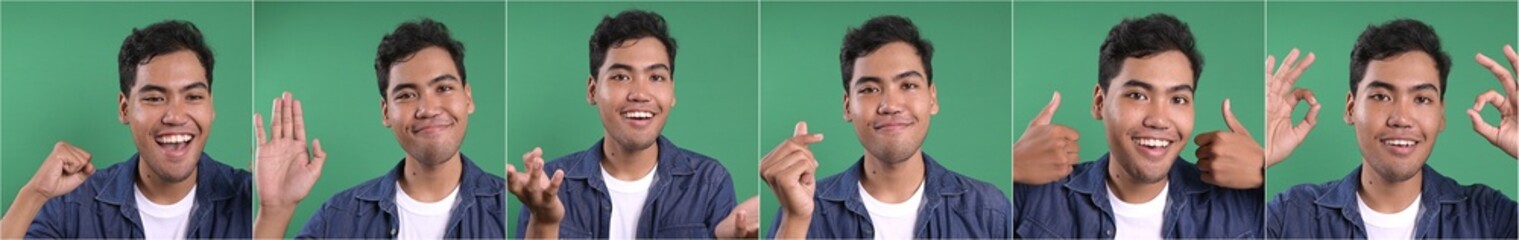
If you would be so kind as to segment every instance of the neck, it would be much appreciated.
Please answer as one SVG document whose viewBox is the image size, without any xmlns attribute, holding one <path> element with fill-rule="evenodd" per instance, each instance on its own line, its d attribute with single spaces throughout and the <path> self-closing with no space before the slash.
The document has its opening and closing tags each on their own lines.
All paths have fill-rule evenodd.
<svg viewBox="0 0 1519 240">
<path fill-rule="evenodd" d="M 178 202 L 186 197 L 189 192 L 196 184 L 198 177 L 198 169 L 193 169 L 188 177 L 177 182 L 171 181 L 163 177 L 155 175 L 151 169 L 146 164 L 148 160 L 144 159 L 139 159 L 138 166 L 136 184 L 140 192 L 152 202 L 159 204 L 170 204 Z"/>
<path fill-rule="evenodd" d="M 1360 173 L 1360 179 L 1357 194 L 1366 205 L 1377 212 L 1386 213 L 1396 213 L 1409 207 L 1422 191 L 1422 170 L 1415 173 L 1412 177 L 1399 181 L 1390 180 L 1380 175 L 1363 161 L 1363 167 Z"/>
<path fill-rule="evenodd" d="M 458 186 L 462 176 L 462 161 L 460 153 L 455 153 L 446 161 L 424 161 L 408 155 L 403 164 L 402 175 L 398 180 L 400 186 L 407 195 L 420 202 L 434 202 L 441 201 Z"/>
<path fill-rule="evenodd" d="M 635 149 L 630 146 L 623 146 L 616 141 L 603 141 L 602 149 L 603 157 L 600 163 L 603 169 L 616 179 L 627 181 L 633 181 L 641 178 L 647 175 L 650 171 L 658 163 L 659 148 L 657 143 L 640 149 Z M 605 136 L 604 139 L 610 139 Z"/>
<path fill-rule="evenodd" d="M 1110 191 L 1122 201 L 1128 203 L 1143 203 L 1151 201 L 1158 196 L 1168 183 L 1169 173 L 1159 181 L 1149 182 L 1141 179 L 1137 176 L 1133 176 L 1120 164 L 1118 159 L 1115 159 L 1110 155 L 1106 180 Z"/>
<path fill-rule="evenodd" d="M 925 162 L 920 149 L 905 161 L 895 162 L 886 161 L 866 153 L 863 171 L 860 178 L 860 182 L 867 194 L 883 202 L 890 203 L 899 203 L 907 201 L 916 191 L 926 177 Z"/>
</svg>

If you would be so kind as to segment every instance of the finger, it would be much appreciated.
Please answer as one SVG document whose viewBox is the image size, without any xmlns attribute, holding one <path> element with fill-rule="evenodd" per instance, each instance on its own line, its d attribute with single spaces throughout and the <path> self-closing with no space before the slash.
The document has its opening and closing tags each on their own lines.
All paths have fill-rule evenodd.
<svg viewBox="0 0 1519 240">
<path fill-rule="evenodd" d="M 507 182 L 507 186 L 509 191 L 515 194 L 520 194 L 526 185 L 526 176 L 522 173 L 516 171 L 516 167 L 508 163 L 506 167 L 507 169 L 506 176 Z"/>
<path fill-rule="evenodd" d="M 302 105 L 299 100 L 295 100 L 293 110 L 293 117 L 294 139 L 300 141 L 304 141 L 306 138 L 306 132 L 304 124 L 303 111 Z"/>
<path fill-rule="evenodd" d="M 284 124 L 281 120 L 280 113 L 283 109 L 281 105 L 282 105 L 282 101 L 280 98 L 276 98 L 273 102 L 272 107 L 272 111 L 270 129 L 271 130 L 270 134 L 273 139 L 282 139 L 284 136 L 280 130 Z"/>
<path fill-rule="evenodd" d="M 1288 72 L 1286 83 L 1290 85 L 1294 85 L 1299 80 L 1301 76 L 1312 64 L 1316 59 L 1315 53 L 1309 52 L 1307 56 L 1295 65 L 1290 72 Z"/>
<path fill-rule="evenodd" d="M 1519 69 L 1519 54 L 1516 54 L 1515 50 L 1509 45 L 1505 45 L 1504 51 L 1505 55 L 1508 59 L 1511 65 L 1515 69 Z M 1503 83 L 1507 90 L 1509 98 L 1519 98 L 1519 86 L 1516 86 L 1517 83 L 1511 79 Z"/>
<path fill-rule="evenodd" d="M 556 170 L 554 175 L 549 183 L 549 187 L 547 192 L 556 193 L 563 181 L 565 176 L 564 172 L 561 168 L 561 170 Z"/>
<path fill-rule="evenodd" d="M 261 115 L 258 113 L 253 113 L 253 124 L 255 132 L 255 140 L 256 144 L 263 144 L 267 141 L 262 121 Z"/>
<path fill-rule="evenodd" d="M 1052 118 L 1058 109 L 1061 100 L 1061 96 L 1059 92 L 1054 92 L 1050 100 L 1047 104 L 1028 126 L 1031 127 L 1044 125 L 1049 125 L 1052 119 Z"/>
<path fill-rule="evenodd" d="M 808 134 L 808 130 L 807 125 L 805 121 L 799 121 L 794 127 L 793 137 L 798 136 L 800 136 Z"/>
<path fill-rule="evenodd" d="M 1482 54 L 1478 53 L 1476 57 L 1479 64 L 1488 69 L 1495 77 L 1499 81 L 1507 95 L 1513 95 L 1516 91 L 1513 76 L 1509 70 L 1495 61 Z"/>
<path fill-rule="evenodd" d="M 764 172 L 777 170 L 781 167 L 790 165 L 795 159 L 787 157 L 796 152 L 803 149 L 792 144 L 783 144 L 771 152 L 772 156 L 761 162 L 759 167 L 764 177 Z"/>
<path fill-rule="evenodd" d="M 283 110 L 280 114 L 281 120 L 285 123 L 280 130 L 285 138 L 294 138 L 294 132 L 293 105 L 293 100 L 291 100 L 291 95 L 288 91 L 283 94 L 282 106 Z"/>
<path fill-rule="evenodd" d="M 1293 48 L 1289 53 L 1283 60 L 1281 64 L 1278 68 L 1274 76 L 1285 76 L 1286 73 L 1290 72 L 1300 53 L 1299 49 Z"/>
<path fill-rule="evenodd" d="M 327 154 L 321 144 L 320 139 L 312 140 L 312 159 L 310 163 L 309 162 L 310 169 L 318 173 L 320 173 L 324 165 L 327 158 Z"/>
<path fill-rule="evenodd" d="M 1198 135 L 1194 140 L 1195 143 L 1201 147 L 1209 146 L 1218 140 L 1220 134 L 1217 130 L 1213 132 L 1209 132 Z M 1198 149 L 1201 151 L 1201 148 Z"/>
<path fill-rule="evenodd" d="M 1274 55 L 1269 55 L 1266 59 L 1265 66 L 1265 75 L 1269 78 L 1267 78 L 1269 83 L 1270 76 L 1272 76 L 1274 66 L 1275 62 L 1276 59 L 1275 59 Z"/>
<path fill-rule="evenodd" d="M 1316 125 L 1318 116 L 1321 106 L 1317 100 L 1315 94 L 1310 90 L 1302 88 L 1296 88 L 1292 93 L 1295 99 L 1302 100 L 1306 100 L 1310 106 L 1308 113 L 1299 123 L 1299 124 L 1293 128 L 1298 131 L 1307 131 L 1312 129 Z"/>
<path fill-rule="evenodd" d="M 1250 135 L 1249 131 L 1241 124 L 1232 112 L 1231 107 L 1231 103 L 1230 99 L 1226 98 L 1222 107 L 1223 115 L 1224 120 L 1231 132 L 1242 134 L 1248 136 Z"/>
<path fill-rule="evenodd" d="M 1491 89 L 1477 96 L 1475 104 L 1472 108 L 1467 110 L 1467 114 L 1471 119 L 1474 130 L 1481 135 L 1490 140 L 1494 140 L 1497 139 L 1499 129 L 1485 122 L 1485 121 L 1480 114 L 1481 109 L 1487 104 L 1492 104 L 1496 105 L 1503 103 L 1503 97 Z"/>
</svg>

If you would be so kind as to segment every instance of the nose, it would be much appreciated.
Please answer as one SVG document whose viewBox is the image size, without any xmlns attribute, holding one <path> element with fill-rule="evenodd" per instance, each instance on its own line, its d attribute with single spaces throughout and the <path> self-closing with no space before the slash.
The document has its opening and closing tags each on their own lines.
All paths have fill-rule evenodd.
<svg viewBox="0 0 1519 240">
<path fill-rule="evenodd" d="M 1414 125 L 1412 119 L 1407 117 L 1408 108 L 1414 107 L 1408 101 L 1400 101 L 1388 110 L 1388 115 L 1386 125 L 1391 128 L 1410 128 Z"/>
<path fill-rule="evenodd" d="M 445 104 L 446 106 L 444 99 L 438 98 L 433 98 L 424 94 L 418 94 L 418 107 L 414 114 L 414 118 L 421 119 L 427 119 L 435 117 L 443 112 L 441 110 Z"/>
<path fill-rule="evenodd" d="M 1142 121 L 1142 126 L 1146 128 L 1157 130 L 1169 130 L 1172 126 L 1172 122 L 1164 116 L 1169 116 L 1168 113 L 1169 109 L 1164 105 L 1164 101 L 1154 101 L 1153 104 L 1148 105 Z"/>
<path fill-rule="evenodd" d="M 883 90 L 880 94 L 880 101 L 876 108 L 876 113 L 879 115 L 895 115 L 903 112 L 903 108 L 902 106 L 905 98 L 898 95 L 889 90 Z"/>
<path fill-rule="evenodd" d="M 626 100 L 635 103 L 644 103 L 652 101 L 652 96 L 648 92 L 650 87 L 649 84 L 649 80 L 647 75 L 631 81 L 627 85 L 627 90 Z"/>
<path fill-rule="evenodd" d="M 162 123 L 169 126 L 179 126 L 184 125 L 190 122 L 190 118 L 188 108 L 190 107 L 183 101 L 176 99 L 170 99 L 168 109 L 164 114 L 161 120 Z"/>
</svg>

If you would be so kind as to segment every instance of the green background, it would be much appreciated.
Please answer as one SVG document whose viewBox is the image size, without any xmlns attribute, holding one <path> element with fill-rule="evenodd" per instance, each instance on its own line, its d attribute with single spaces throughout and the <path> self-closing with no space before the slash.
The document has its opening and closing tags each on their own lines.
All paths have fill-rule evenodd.
<svg viewBox="0 0 1519 240">
<path fill-rule="evenodd" d="M 136 152 L 129 128 L 118 121 L 119 76 L 116 62 L 122 41 L 131 31 L 167 19 L 180 19 L 192 22 L 200 29 L 216 60 L 213 76 L 212 89 L 217 118 L 211 125 L 204 151 L 223 163 L 241 169 L 246 169 L 251 159 L 252 136 L 247 124 L 251 114 L 249 103 L 252 9 L 249 3 L 75 3 L 6 2 L 0 5 L 0 58 L 0 100 L 4 105 L 0 112 L 0 141 L 5 148 L 0 156 L 0 200 L 0 210 L 7 209 L 16 192 L 27 183 L 58 140 L 65 140 L 92 153 L 95 167 L 102 169 L 125 160 Z"/>
<path fill-rule="evenodd" d="M 1516 3 L 1510 1 L 1481 3 L 1469 2 L 1431 3 L 1311 3 L 1297 2 L 1271 3 L 1268 7 L 1268 53 L 1281 57 L 1293 48 L 1316 52 L 1317 58 L 1314 66 L 1302 75 L 1296 86 L 1314 90 L 1322 106 L 1316 127 L 1289 158 L 1268 170 L 1268 199 L 1296 184 L 1317 183 L 1341 179 L 1362 162 L 1352 127 L 1344 123 L 1345 96 L 1348 92 L 1349 54 L 1358 36 L 1370 24 L 1378 24 L 1397 18 L 1412 18 L 1421 20 L 1435 28 L 1452 63 L 1444 102 L 1446 127 L 1427 163 L 1441 173 L 1463 184 L 1483 183 L 1498 189 L 1511 198 L 1516 190 L 1516 162 L 1473 131 L 1465 111 L 1482 91 L 1493 89 L 1502 90 L 1491 73 L 1476 63 L 1473 56 L 1480 52 L 1508 66 L 1502 55 L 1503 44 L 1516 44 Z M 1498 120 L 1497 111 L 1489 106 L 1484 113 L 1490 124 Z M 1294 117 L 1294 123 L 1306 115 L 1307 103 L 1299 105 Z M 1251 72 L 1260 72 L 1259 66 Z"/>
<path fill-rule="evenodd" d="M 1109 151 L 1106 134 L 1102 121 L 1094 119 L 1091 114 L 1093 88 L 1097 83 L 1099 48 L 1111 28 L 1125 18 L 1139 18 L 1154 13 L 1168 13 L 1188 24 L 1196 40 L 1198 50 L 1204 60 L 1203 72 L 1198 81 L 1194 104 L 1194 127 L 1180 156 L 1195 163 L 1195 138 L 1198 134 L 1227 129 L 1221 110 L 1224 99 L 1230 98 L 1234 115 L 1259 143 L 1264 143 L 1264 82 L 1262 73 L 1263 7 L 1262 2 L 1227 2 L 1109 3 L 1088 2 L 1074 3 L 1039 2 L 1020 2 L 1015 5 L 1015 52 L 1014 127 L 1019 135 L 1049 101 L 1053 92 L 1062 92 L 1062 104 L 1051 122 L 1072 127 L 1082 135 L 1079 141 L 1081 161 L 1092 161 Z"/>
<path fill-rule="evenodd" d="M 465 44 L 466 81 L 471 85 L 476 109 L 472 115 L 461 151 L 488 173 L 504 177 L 504 97 L 501 93 L 504 86 L 504 4 L 499 2 L 401 3 L 320 3 L 258 2 L 256 8 L 256 84 L 253 103 L 257 112 L 270 115 L 272 101 L 287 89 L 303 102 L 308 136 L 321 140 L 330 157 L 321 178 L 294 214 L 287 236 L 295 236 L 319 206 L 334 194 L 363 182 L 387 174 L 406 156 L 390 129 L 383 127 L 373 62 L 379 41 L 402 22 L 428 17 L 446 24 L 455 39 Z M 248 117 L 231 121 L 247 130 Z"/>
<path fill-rule="evenodd" d="M 641 9 L 658 13 L 666 19 L 670 32 L 678 44 L 674 75 L 678 105 L 671 110 L 663 134 L 676 145 L 718 159 L 732 176 L 737 202 L 756 195 L 759 187 L 757 164 L 760 155 L 756 138 L 758 113 L 757 84 L 757 8 L 754 2 L 608 3 L 587 2 L 565 3 L 531 2 L 511 2 L 508 7 L 508 79 L 508 119 L 507 124 L 509 161 L 516 166 L 523 166 L 519 155 L 541 146 L 545 159 L 549 160 L 587 149 L 604 135 L 597 109 L 585 102 L 586 82 L 588 76 L 588 40 L 601 18 L 629 9 Z M 509 198 L 508 234 L 514 234 L 520 202 Z"/>
<path fill-rule="evenodd" d="M 947 169 L 996 186 L 1006 193 L 1011 193 L 1010 133 L 1011 51 L 1011 5 L 1006 2 L 958 3 L 767 3 L 762 3 L 761 36 L 761 119 L 759 148 L 767 152 L 792 135 L 794 126 L 799 121 L 807 121 L 810 133 L 823 133 L 827 139 L 810 147 L 821 164 L 817 170 L 819 180 L 840 173 L 860 160 L 865 152 L 851 124 L 843 120 L 843 93 L 838 56 L 843 37 L 849 28 L 857 27 L 870 18 L 883 15 L 900 15 L 911 19 L 918 27 L 921 35 L 934 44 L 934 84 L 937 88 L 940 109 L 921 148 Z M 766 189 L 762 207 L 762 232 L 767 232 L 780 206 L 770 191 Z"/>
</svg>

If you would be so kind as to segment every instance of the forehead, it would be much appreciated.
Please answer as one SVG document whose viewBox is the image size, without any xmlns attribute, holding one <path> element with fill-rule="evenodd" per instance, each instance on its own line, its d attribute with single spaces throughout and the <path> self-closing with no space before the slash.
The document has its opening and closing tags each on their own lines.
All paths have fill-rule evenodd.
<svg viewBox="0 0 1519 240">
<path fill-rule="evenodd" d="M 893 76 L 910 71 L 916 71 L 921 74 L 925 74 L 921 60 L 916 49 L 907 43 L 900 41 L 895 41 L 883 45 L 875 50 L 865 55 L 855 59 L 851 81 L 856 81 L 862 78 L 870 77 L 883 79 L 888 81 L 892 80 Z"/>
<path fill-rule="evenodd" d="M 1140 58 L 1129 57 L 1124 60 L 1119 73 L 1108 83 L 1114 87 L 1121 87 L 1126 83 L 1132 81 L 1143 82 L 1161 89 L 1173 86 L 1188 85 L 1194 85 L 1194 74 L 1191 68 L 1190 60 L 1181 51 L 1171 50 Z"/>
<path fill-rule="evenodd" d="M 668 66 L 670 61 L 665 47 L 661 41 L 653 37 L 644 37 L 640 38 L 627 40 L 614 44 L 608 50 L 604 62 L 600 69 L 609 71 L 609 67 L 616 64 L 627 65 L 639 69 L 658 64 L 664 64 Z"/>
<path fill-rule="evenodd" d="M 397 62 L 391 66 L 389 79 L 392 86 L 399 84 L 410 83 L 426 83 L 439 76 L 448 75 L 459 76 L 451 54 L 446 50 L 440 47 L 433 46 L 424 48 L 420 50 L 409 58 Z"/>
<path fill-rule="evenodd" d="M 133 90 L 149 84 L 174 89 L 191 84 L 207 82 L 206 73 L 198 57 L 192 50 L 180 50 L 153 57 L 148 61 L 138 65 Z"/>
<path fill-rule="evenodd" d="M 1356 84 L 1364 88 L 1373 81 L 1381 81 L 1397 86 L 1412 86 L 1426 84 L 1439 84 L 1439 71 L 1433 58 L 1423 51 L 1409 51 L 1378 60 L 1373 60 L 1368 63 L 1363 79 Z"/>
</svg>

